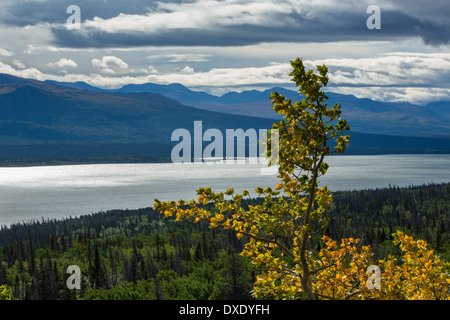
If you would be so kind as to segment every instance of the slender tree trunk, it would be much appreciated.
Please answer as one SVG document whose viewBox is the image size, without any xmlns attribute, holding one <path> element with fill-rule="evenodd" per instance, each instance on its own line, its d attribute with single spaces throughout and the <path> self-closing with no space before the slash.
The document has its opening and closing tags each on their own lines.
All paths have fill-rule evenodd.
<svg viewBox="0 0 450 320">
<path fill-rule="evenodd" d="M 309 268 L 306 261 L 302 261 L 303 274 L 302 277 L 301 282 L 302 288 L 306 294 L 308 299 L 309 300 L 315 300 L 315 295 L 314 295 L 312 286 L 311 277 L 309 272 Z"/>
<path fill-rule="evenodd" d="M 302 288 L 306 294 L 309 300 L 315 300 L 315 296 L 313 292 L 311 277 L 306 255 L 307 244 L 310 233 L 311 232 L 307 231 L 303 235 L 300 248 L 300 260 L 303 273 L 301 280 Z M 312 172 L 313 174 L 311 188 L 309 194 L 309 200 L 307 209 L 305 215 L 305 219 L 304 226 L 309 229 L 310 217 L 314 205 L 315 193 L 320 165 L 322 164 L 325 155 L 321 155 L 319 162 L 315 166 Z"/>
</svg>

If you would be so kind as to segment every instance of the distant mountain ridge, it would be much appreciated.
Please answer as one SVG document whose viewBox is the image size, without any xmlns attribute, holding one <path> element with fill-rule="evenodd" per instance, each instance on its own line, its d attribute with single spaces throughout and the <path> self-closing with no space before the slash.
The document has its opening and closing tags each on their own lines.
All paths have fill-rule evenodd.
<svg viewBox="0 0 450 320">
<path fill-rule="evenodd" d="M 138 158 L 144 161 L 169 161 L 171 154 L 171 149 L 178 141 L 171 141 L 171 135 L 177 129 L 185 129 L 192 132 L 194 121 L 202 121 L 203 128 L 216 128 L 224 132 L 228 128 L 241 128 L 245 130 L 252 128 L 271 128 L 273 120 L 206 111 L 187 106 L 158 94 L 109 92 L 80 89 L 51 83 L 0 75 L 4 82 L 0 84 L 0 150 L 0 161 L 26 160 L 47 161 L 54 159 L 91 159 L 91 161 L 115 161 L 119 158 L 127 161 L 132 157 L 134 162 Z"/>
<path fill-rule="evenodd" d="M 77 141 L 116 142 L 138 143 L 157 141 L 163 138 L 170 142 L 170 134 L 176 129 L 192 125 L 194 121 L 199 120 L 204 121 L 206 126 L 222 129 L 230 128 L 234 126 L 245 128 L 270 128 L 273 121 L 266 119 L 248 116 L 247 117 L 206 111 L 187 106 L 159 94 L 110 92 L 79 89 L 45 82 L 23 80 L 17 77 L 15 84 L 12 78 L 8 78 L 7 84 L 0 84 L 0 120 L 3 124 L 19 123 L 23 126 L 32 125 L 36 127 L 44 127 L 64 133 Z"/>
<path fill-rule="evenodd" d="M 365 98 L 358 98 L 351 94 L 345 95 L 331 92 L 327 92 L 329 106 L 339 102 L 342 106 L 343 116 L 350 122 L 352 130 L 364 133 L 432 137 L 450 137 L 450 101 L 433 102 L 424 106 L 420 106 L 408 103 L 381 102 Z M 61 83 L 64 85 L 97 91 L 131 93 L 150 93 L 159 94 L 183 104 L 204 110 L 272 119 L 281 119 L 271 108 L 269 96 L 274 90 L 295 101 L 302 98 L 295 91 L 279 87 L 275 87 L 267 90 L 261 91 L 254 90 L 241 92 L 230 92 L 220 96 L 216 96 L 203 92 L 191 90 L 180 84 L 159 85 L 151 83 L 126 85 L 118 89 L 110 90 L 99 89 L 83 83 Z"/>
<path fill-rule="evenodd" d="M 202 92 L 193 91 L 179 84 L 165 85 L 147 84 L 143 85 L 129 85 L 117 90 L 104 90 L 82 83 L 59 83 L 52 81 L 39 81 L 0 74 L 0 151 L 0 162 L 27 162 L 78 161 L 82 162 L 129 161 L 170 161 L 171 149 L 179 142 L 170 140 L 175 129 L 185 129 L 192 133 L 194 121 L 202 121 L 203 129 L 215 128 L 223 132 L 227 129 L 269 129 L 276 120 L 276 113 L 270 109 L 269 95 L 272 90 L 229 93 L 219 97 Z M 449 113 L 441 112 L 448 105 L 444 102 L 432 104 L 429 112 L 415 118 L 411 115 L 412 122 L 421 121 L 423 125 L 417 134 L 424 137 L 408 137 L 358 132 L 358 126 L 370 132 L 375 126 L 380 133 L 400 117 L 409 117 L 399 111 L 418 106 L 381 103 L 337 94 L 329 93 L 330 102 L 339 101 L 343 107 L 343 116 L 349 120 L 352 128 L 352 140 L 346 154 L 419 153 L 450 153 L 450 139 L 427 138 L 425 132 L 438 136 L 435 131 L 440 129 L 443 136 L 450 131 L 445 120 Z M 298 98 L 297 93 L 286 89 L 274 88 L 290 98 Z M 397 132 L 404 132 L 407 127 L 403 124 Z M 375 116 L 374 123 L 370 122 L 369 116 Z M 356 106 L 362 100 L 364 104 Z M 425 126 L 434 122 L 434 126 Z M 376 114 L 383 116 L 377 119 Z"/>
</svg>

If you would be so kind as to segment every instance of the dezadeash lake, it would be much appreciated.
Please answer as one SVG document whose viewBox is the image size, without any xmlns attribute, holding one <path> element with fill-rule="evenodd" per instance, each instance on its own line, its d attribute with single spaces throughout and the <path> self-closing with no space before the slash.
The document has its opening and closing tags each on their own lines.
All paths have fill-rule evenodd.
<svg viewBox="0 0 450 320">
<path fill-rule="evenodd" d="M 13 223 L 35 220 L 61 218 L 93 213 L 110 209 L 134 209 L 152 206 L 155 198 L 162 200 L 194 199 L 196 195 L 195 190 L 201 187 L 210 187 L 215 191 L 223 191 L 232 186 L 237 193 L 245 189 L 252 191 L 257 187 L 274 187 L 278 181 L 277 175 L 260 175 L 261 164 L 156 164 L 102 164 L 30 167 L 0 167 L 0 225 L 9 225 Z M 407 186 L 433 183 L 450 182 L 450 155 L 371 155 L 369 156 L 330 156 L 326 160 L 330 167 L 326 175 L 321 178 L 321 184 L 326 184 L 331 191 L 382 188 L 390 186 Z"/>
</svg>

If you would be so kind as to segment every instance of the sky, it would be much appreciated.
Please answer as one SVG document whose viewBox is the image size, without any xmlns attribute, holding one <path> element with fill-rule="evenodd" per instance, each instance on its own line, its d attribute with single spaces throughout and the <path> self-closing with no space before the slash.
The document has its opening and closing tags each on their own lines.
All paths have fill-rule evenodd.
<svg viewBox="0 0 450 320">
<path fill-rule="evenodd" d="M 384 101 L 406 102 L 422 104 L 440 100 L 450 100 L 450 8 L 448 0 L 369 1 L 347 0 L 190 0 L 186 1 L 112 0 L 0 0 L 0 72 L 33 79 L 71 82 L 82 81 L 101 88 L 118 88 L 124 85 L 150 82 L 161 84 L 180 83 L 193 90 L 200 90 L 219 95 L 229 92 L 255 89 L 262 90 L 276 86 L 291 87 L 289 61 L 301 57 L 309 69 L 324 64 L 329 68 L 329 84 L 326 90 Z M 76 11 L 68 10 L 71 5 L 77 5 L 80 14 L 79 28 L 74 25 Z M 373 5 L 379 7 L 379 13 L 367 9 Z M 379 28 L 367 27 L 378 22 Z"/>
</svg>

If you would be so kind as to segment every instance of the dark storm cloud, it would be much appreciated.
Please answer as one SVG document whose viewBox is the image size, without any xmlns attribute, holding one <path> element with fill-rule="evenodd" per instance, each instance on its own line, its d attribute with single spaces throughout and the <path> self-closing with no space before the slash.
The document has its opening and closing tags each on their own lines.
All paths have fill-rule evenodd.
<svg viewBox="0 0 450 320">
<path fill-rule="evenodd" d="M 433 45 L 446 44 L 450 42 L 450 26 L 438 26 L 430 22 L 420 20 L 398 11 L 382 11 L 382 28 L 378 30 L 369 30 L 366 26 L 366 21 L 369 15 L 364 13 L 349 12 L 333 17 L 328 16 L 318 17 L 313 20 L 305 20 L 299 15 L 290 15 L 288 19 L 294 23 L 278 26 L 263 26 L 246 24 L 226 26 L 214 26 L 203 28 L 187 28 L 163 29 L 158 32 L 129 31 L 125 32 L 109 32 L 88 27 L 80 31 L 73 31 L 63 27 L 56 27 L 51 30 L 55 36 L 55 44 L 67 47 L 92 47 L 96 48 L 140 46 L 235 46 L 250 45 L 265 42 L 318 42 L 341 41 L 369 41 L 402 39 L 416 37 L 421 37 L 425 43 Z M 279 16 L 279 21 L 286 18 Z"/>
<path fill-rule="evenodd" d="M 41 23 L 64 23 L 69 15 L 65 12 L 70 5 L 76 5 L 81 8 L 83 19 L 92 19 L 96 16 L 100 16 L 106 19 L 116 16 L 121 13 L 130 14 L 141 14 L 146 11 L 152 9 L 155 5 L 155 1 L 141 0 L 130 0 L 124 1 L 120 0 L 104 1 L 100 0 L 96 1 L 90 0 L 52 0 L 33 2 L 27 1 L 27 2 L 15 0 L 2 0 L 2 9 L 0 12 L 0 20 L 3 24 L 15 26 L 20 26 L 33 25 Z"/>
<path fill-rule="evenodd" d="M 65 9 L 75 1 L 69 0 L 53 0 L 33 2 L 7 0 L 6 4 L 0 18 L 3 24 L 21 26 L 48 23 L 54 36 L 54 44 L 65 47 L 80 48 L 97 48 L 141 46 L 238 46 L 255 44 L 263 42 L 317 42 L 403 39 L 413 37 L 421 37 L 426 44 L 437 45 L 450 43 L 450 24 L 447 0 L 437 1 L 378 1 L 381 9 L 381 30 L 369 30 L 366 26 L 366 20 L 371 15 L 366 12 L 369 2 L 342 1 L 335 4 L 325 0 L 309 1 L 296 0 L 288 1 L 269 0 L 265 1 L 158 1 L 138 0 L 118 1 L 100 1 L 84 0 L 76 1 L 82 12 L 82 30 L 68 30 L 64 24 L 68 16 Z"/>
</svg>

